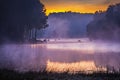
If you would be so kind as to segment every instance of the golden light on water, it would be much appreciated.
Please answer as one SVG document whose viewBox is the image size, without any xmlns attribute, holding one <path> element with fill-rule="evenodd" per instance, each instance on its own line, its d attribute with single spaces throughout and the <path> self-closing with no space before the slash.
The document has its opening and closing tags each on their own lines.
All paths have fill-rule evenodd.
<svg viewBox="0 0 120 80">
<path fill-rule="evenodd" d="M 113 68 L 117 71 L 119 71 L 120 66 L 119 63 L 120 60 L 119 55 L 120 49 L 120 44 L 106 43 L 94 43 L 94 44 L 89 42 L 85 43 L 75 42 L 70 43 L 54 42 L 47 42 L 49 43 L 31 44 L 25 44 L 17 45 L 15 44 L 5 45 L 1 48 L 6 52 L 2 54 L 7 56 L 5 57 L 9 57 L 13 62 L 14 63 L 16 63 L 15 68 L 16 70 L 27 71 L 31 70 L 33 71 L 37 71 L 41 70 L 41 68 L 48 70 L 46 71 L 59 72 L 57 73 L 69 71 L 71 73 L 75 73 L 81 71 L 85 73 L 86 72 L 90 72 L 90 73 L 95 71 L 107 71 L 107 69 L 111 70 L 112 72 Z M 91 53 L 87 52 L 81 52 L 81 49 L 91 51 Z M 103 52 L 98 52 L 101 51 Z M 10 66 L 9 64 L 7 65 Z M 8 62 L 9 63 L 9 59 Z M 16 53 L 13 53 L 14 52 Z"/>
<path fill-rule="evenodd" d="M 78 42 L 79 39 L 75 40 L 53 40 L 49 39 L 51 40 L 46 43 L 34 44 L 27 45 L 23 45 L 26 46 L 23 48 L 28 49 L 30 50 L 25 52 L 29 53 L 27 54 L 31 53 L 30 56 L 29 56 L 32 61 L 29 63 L 34 66 L 31 67 L 33 68 L 29 67 L 31 69 L 39 70 L 40 66 L 41 66 L 45 67 L 48 72 L 55 72 L 60 73 L 64 72 L 73 73 L 82 72 L 87 73 L 91 73 L 95 72 L 100 71 L 106 72 L 107 70 L 106 65 L 109 65 L 112 70 L 112 68 L 111 67 L 115 65 L 116 67 L 118 63 L 118 62 L 113 59 L 112 59 L 114 56 L 110 53 L 108 52 L 112 52 L 116 53 L 120 52 L 119 45 L 119 44 L 112 43 L 90 42 L 82 41 L 84 42 Z M 106 60 L 104 56 L 109 56 L 107 55 L 112 55 L 112 56 L 110 59 Z M 116 68 L 117 70 L 117 67 Z"/>
<path fill-rule="evenodd" d="M 75 73 L 80 71 L 88 73 L 86 72 L 90 73 L 88 72 L 92 73 L 90 72 L 101 71 L 106 71 L 106 68 L 97 68 L 94 62 L 95 61 L 83 61 L 71 63 L 64 63 L 56 62 L 52 62 L 48 60 L 47 62 L 47 66 L 46 70 L 49 72 L 59 72 L 57 73 L 67 72 L 68 71 L 70 73 Z"/>
</svg>

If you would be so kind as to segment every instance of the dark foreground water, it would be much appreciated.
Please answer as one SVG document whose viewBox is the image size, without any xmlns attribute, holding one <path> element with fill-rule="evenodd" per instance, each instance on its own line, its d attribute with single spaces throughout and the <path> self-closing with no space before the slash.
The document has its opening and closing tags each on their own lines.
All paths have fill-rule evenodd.
<svg viewBox="0 0 120 80">
<path fill-rule="evenodd" d="M 44 70 L 44 69 L 49 72 L 51 71 L 54 72 L 64 72 L 68 71 L 70 73 L 75 73 L 81 71 L 88 72 L 105 71 L 111 71 L 109 72 L 115 71 L 119 71 L 120 69 L 120 46 L 118 43 L 104 42 L 91 42 L 85 39 L 86 40 L 78 39 L 61 39 L 63 40 L 50 39 L 49 42 L 40 44 L 8 44 L 0 46 L 0 68 L 4 68 L 16 70 L 21 71 L 37 71 Z"/>
</svg>

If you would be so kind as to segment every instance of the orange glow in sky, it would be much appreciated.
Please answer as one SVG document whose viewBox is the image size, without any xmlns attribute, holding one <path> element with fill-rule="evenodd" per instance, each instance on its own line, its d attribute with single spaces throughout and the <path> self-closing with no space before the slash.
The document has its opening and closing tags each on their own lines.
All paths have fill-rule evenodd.
<svg viewBox="0 0 120 80">
<path fill-rule="evenodd" d="M 120 0 L 41 0 L 41 2 L 45 5 L 46 11 L 47 16 L 49 13 L 56 12 L 61 12 L 70 11 L 74 12 L 87 13 L 94 13 L 96 11 L 100 10 L 105 11 L 108 7 L 109 5 L 113 4 L 120 3 Z"/>
</svg>

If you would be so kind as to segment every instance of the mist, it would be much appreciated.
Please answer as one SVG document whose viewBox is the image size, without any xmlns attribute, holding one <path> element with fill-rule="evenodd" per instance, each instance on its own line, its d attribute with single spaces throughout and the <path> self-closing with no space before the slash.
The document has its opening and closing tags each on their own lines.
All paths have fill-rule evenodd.
<svg viewBox="0 0 120 80">
<path fill-rule="evenodd" d="M 120 42 L 120 35 L 119 37 L 120 31 L 120 3 L 117 4 L 113 5 L 110 5 L 107 10 L 103 12 L 104 11 L 98 11 L 95 13 L 94 18 L 87 26 L 87 30 L 88 36 L 90 39 L 97 40 L 101 40 L 105 41 L 108 40 L 106 41 Z"/>
<path fill-rule="evenodd" d="M 94 71 L 99 69 L 97 68 L 109 68 L 111 71 L 114 67 L 116 71 L 119 71 L 120 67 L 120 58 L 119 60 L 120 54 L 120 49 L 119 51 L 120 44 L 116 43 L 112 43 L 106 42 L 107 43 L 101 42 L 93 42 L 87 41 L 81 43 L 77 41 L 79 40 L 77 39 L 73 41 L 75 42 L 74 43 L 69 42 L 67 43 L 59 42 L 59 40 L 54 43 L 53 42 L 55 41 L 49 41 L 48 43 L 42 44 L 11 44 L 1 45 L 0 48 L 0 68 L 3 69 L 3 68 L 15 70 L 22 72 L 27 71 L 41 71 L 45 69 L 45 70 L 50 71 L 54 71 L 56 68 L 56 72 L 61 72 L 66 71 L 69 69 L 71 72 L 76 71 L 81 71 L 85 70 L 85 66 L 84 68 L 81 68 L 84 64 L 89 65 L 87 70 L 91 70 L 92 69 Z M 60 65 L 57 67 L 55 67 L 55 65 Z M 63 68 L 60 68 L 60 66 L 63 66 Z M 73 65 L 76 66 L 76 67 L 71 66 Z M 77 69 L 75 68 L 77 67 Z"/>
<path fill-rule="evenodd" d="M 119 42 L 102 40 L 94 40 L 94 38 L 98 38 L 103 37 L 110 39 L 114 38 L 112 37 L 108 38 L 109 36 L 109 30 L 105 29 L 103 28 L 105 27 L 106 29 L 106 26 L 104 22 L 105 13 L 97 13 L 97 15 L 89 14 L 83 14 L 70 12 L 66 12 L 64 13 L 53 13 L 48 16 L 48 21 L 47 19 L 49 26 L 46 28 L 38 31 L 42 31 L 37 34 L 38 43 L 36 42 L 35 44 L 31 43 L 15 44 L 11 43 L 7 44 L 1 44 L 0 47 L 0 68 L 3 69 L 3 68 L 15 70 L 22 72 L 27 71 L 40 71 L 44 70 L 51 71 L 59 72 L 68 71 L 68 70 L 72 72 L 77 71 L 84 71 L 88 70 L 97 71 L 99 68 L 103 70 L 101 71 L 105 71 L 108 69 L 113 71 L 113 67 L 116 71 L 120 71 L 120 58 L 119 60 L 120 54 L 120 44 Z M 118 35 L 113 37 L 117 38 L 118 36 L 119 30 L 115 31 L 119 28 L 118 23 L 114 32 L 113 30 L 114 35 Z M 40 38 L 49 38 L 49 40 L 45 42 L 44 41 L 39 43 Z M 96 22 L 95 24 L 97 18 L 98 19 L 100 18 L 100 22 L 102 20 L 101 25 L 99 25 L 99 19 L 97 23 Z M 89 40 L 87 36 L 89 36 L 89 38 L 93 37 L 92 41 Z M 112 27 L 116 24 L 110 23 Z M 105 25 L 104 26 L 100 27 L 103 23 Z M 92 19 L 94 18 L 93 16 L 97 17 L 96 19 Z M 100 34 L 100 35 L 97 34 L 101 33 Z M 101 30 L 100 32 L 98 31 Z"/>
<path fill-rule="evenodd" d="M 71 23 L 67 20 L 55 17 L 50 18 L 52 17 L 50 17 L 48 20 L 49 27 L 45 29 L 44 36 L 44 37 L 57 38 L 62 38 L 60 37 L 64 38 L 68 37 L 68 32 L 70 24 Z"/>
<path fill-rule="evenodd" d="M 42 37 L 41 36 L 41 34 L 44 39 L 45 37 L 48 38 L 74 38 L 87 37 L 87 27 L 88 23 L 92 21 L 93 19 L 93 14 L 85 14 L 70 12 L 62 13 L 63 12 L 59 13 L 51 13 L 48 17 L 48 25 L 49 25 L 46 29 L 42 30 L 40 30 L 40 32 L 38 34 L 38 38 Z"/>
</svg>

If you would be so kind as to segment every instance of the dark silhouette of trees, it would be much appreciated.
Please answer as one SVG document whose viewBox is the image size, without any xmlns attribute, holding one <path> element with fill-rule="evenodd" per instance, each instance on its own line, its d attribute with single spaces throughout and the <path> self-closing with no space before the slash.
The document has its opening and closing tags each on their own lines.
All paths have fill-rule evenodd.
<svg viewBox="0 0 120 80">
<path fill-rule="evenodd" d="M 23 41 L 32 39 L 36 40 L 37 34 L 37 30 L 40 29 L 47 27 L 46 21 L 47 23 L 47 17 L 45 13 L 45 9 L 43 4 L 38 0 L 0 0 L 0 41 L 4 41 L 8 40 L 15 41 Z"/>
<path fill-rule="evenodd" d="M 109 6 L 106 12 L 98 11 L 96 12 L 94 16 L 94 20 L 88 24 L 87 29 L 88 35 L 90 39 L 98 39 L 107 40 L 120 41 L 120 35 L 119 37 L 120 33 L 120 4 L 115 4 L 117 5 L 113 5 Z"/>
</svg>

